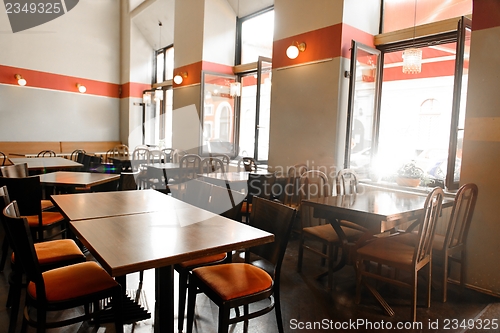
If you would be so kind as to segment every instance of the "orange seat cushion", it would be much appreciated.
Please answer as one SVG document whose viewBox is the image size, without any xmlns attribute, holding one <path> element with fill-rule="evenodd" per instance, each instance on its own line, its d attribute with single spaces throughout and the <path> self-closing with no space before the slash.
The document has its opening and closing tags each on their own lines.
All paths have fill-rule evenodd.
<svg viewBox="0 0 500 333">
<path fill-rule="evenodd" d="M 303 228 L 304 235 L 311 235 L 324 240 L 330 243 L 340 242 L 340 239 L 337 233 L 334 229 L 331 224 L 320 225 L 316 226 Z M 342 227 L 342 231 L 343 230 L 348 240 L 354 240 L 360 237 L 364 233 L 358 230 L 346 227 Z"/>
<path fill-rule="evenodd" d="M 244 213 L 248 213 L 246 212 L 251 213 L 252 211 L 252 206 L 251 202 L 250 205 L 247 201 L 243 201 L 241 208 L 241 212 Z M 248 206 L 248 210 L 247 212 L 247 208 Z"/>
<path fill-rule="evenodd" d="M 208 286 L 224 300 L 229 300 L 238 298 L 253 294 L 270 289 L 273 283 L 271 276 L 262 269 L 246 263 L 230 263 L 196 268 L 192 271 L 202 282 Z"/>
<path fill-rule="evenodd" d="M 108 273 L 95 262 L 84 262 L 50 270 L 43 273 L 43 278 L 45 282 L 45 289 L 48 302 L 54 302 L 71 300 L 83 296 L 103 291 L 110 288 L 117 286 L 118 284 Z M 30 282 L 28 286 L 27 291 L 32 298 L 36 299 L 36 288 L 35 283 Z"/>
<path fill-rule="evenodd" d="M 57 212 L 44 212 L 46 211 L 42 212 L 42 225 L 47 226 L 64 220 L 64 216 L 61 213 Z M 37 227 L 39 224 L 38 218 L 37 214 L 32 216 L 26 216 L 27 220 L 30 227 Z"/>
<path fill-rule="evenodd" d="M 379 238 L 372 241 L 357 250 L 358 258 L 360 259 L 374 261 L 380 263 L 402 268 L 411 268 L 415 249 L 415 247 L 398 241 L 392 240 L 390 236 L 385 238 Z"/>
<path fill-rule="evenodd" d="M 34 243 L 35 250 L 40 266 L 51 264 L 59 262 L 70 261 L 81 259 L 82 261 L 86 260 L 84 255 L 73 240 L 69 239 L 63 239 L 59 240 L 56 240 L 38 243 Z M 13 263 L 15 263 L 15 254 L 13 253 L 11 258 Z"/>
<path fill-rule="evenodd" d="M 54 204 L 49 200 L 41 200 L 41 204 L 42 210 L 47 210 L 45 209 L 53 208 L 54 206 Z"/>
<path fill-rule="evenodd" d="M 227 257 L 226 253 L 220 253 L 222 254 L 218 254 L 201 258 L 191 260 L 180 263 L 180 266 L 184 268 L 189 267 L 196 266 L 200 266 L 223 260 Z"/>
</svg>

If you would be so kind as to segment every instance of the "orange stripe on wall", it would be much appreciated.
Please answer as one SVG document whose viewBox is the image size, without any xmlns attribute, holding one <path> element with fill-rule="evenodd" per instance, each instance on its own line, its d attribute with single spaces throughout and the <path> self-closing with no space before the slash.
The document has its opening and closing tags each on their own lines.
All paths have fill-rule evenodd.
<svg viewBox="0 0 500 333">
<path fill-rule="evenodd" d="M 369 46 L 373 46 L 373 36 L 367 33 L 346 24 L 341 23 L 335 25 L 308 32 L 294 36 L 275 41 L 273 45 L 273 68 L 279 68 L 331 58 L 334 58 L 342 56 L 347 58 L 350 57 L 349 50 L 352 38 Z M 295 41 L 299 43 L 306 42 L 306 50 L 300 53 L 296 59 L 289 59 L 286 55 L 286 49 Z"/>
<path fill-rule="evenodd" d="M 479 30 L 497 27 L 500 27 L 500 0 L 473 0 L 473 21 L 472 26 L 473 30 Z"/>
<path fill-rule="evenodd" d="M 14 76 L 19 73 L 27 82 L 26 86 L 30 87 L 55 90 L 78 93 L 77 84 L 84 85 L 87 89 L 86 94 L 117 98 L 119 98 L 120 85 L 116 84 L 93 80 L 69 76 L 38 71 L 20 68 L 5 66 L 0 65 L 0 84 L 4 84 L 17 85 L 17 81 Z"/>
<path fill-rule="evenodd" d="M 142 98 L 143 96 L 143 91 L 146 90 L 150 90 L 152 85 L 148 84 L 131 82 L 128 82 L 122 85 L 122 89 L 121 98 Z"/>
</svg>

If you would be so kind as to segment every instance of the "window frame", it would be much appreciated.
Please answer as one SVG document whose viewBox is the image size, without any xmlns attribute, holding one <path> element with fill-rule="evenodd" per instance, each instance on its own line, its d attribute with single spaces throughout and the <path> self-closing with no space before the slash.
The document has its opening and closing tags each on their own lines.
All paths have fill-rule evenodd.
<svg viewBox="0 0 500 333">
<path fill-rule="evenodd" d="M 152 78 L 152 85 L 159 84 L 169 80 L 166 79 L 166 64 L 167 58 L 166 56 L 167 50 L 174 47 L 174 43 L 167 46 L 154 51 L 154 68 Z M 158 62 L 157 64 L 158 55 L 160 54 L 163 53 L 164 55 L 163 72 L 163 76 L 164 80 L 162 82 L 158 82 L 157 79 Z"/>
</svg>

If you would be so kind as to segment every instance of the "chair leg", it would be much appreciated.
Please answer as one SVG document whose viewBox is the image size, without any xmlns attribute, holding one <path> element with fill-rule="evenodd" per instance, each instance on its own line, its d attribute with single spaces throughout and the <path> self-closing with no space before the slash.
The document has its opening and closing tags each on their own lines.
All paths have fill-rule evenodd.
<svg viewBox="0 0 500 333">
<path fill-rule="evenodd" d="M 297 268 L 297 272 L 299 272 L 300 273 L 302 269 L 302 263 L 304 248 L 303 250 L 304 241 L 304 237 L 303 232 L 300 236 L 299 248 L 298 257 Z"/>
<path fill-rule="evenodd" d="M 460 264 L 460 285 L 462 290 L 462 294 L 465 287 L 466 277 L 466 259 L 467 261 L 466 255 L 466 251 L 464 250 L 463 249 L 461 253 Z"/>
<path fill-rule="evenodd" d="M 357 267 L 356 272 L 357 272 L 356 277 L 356 290 L 355 303 L 358 304 L 360 303 L 361 295 L 362 275 L 363 277 L 364 262 L 362 261 L 357 261 L 356 264 Z"/>
<path fill-rule="evenodd" d="M 18 282 L 20 283 L 14 282 L 12 283 L 9 289 L 9 297 L 11 298 L 10 302 L 11 310 L 10 308 L 9 327 L 8 332 L 10 333 L 14 333 L 16 329 L 17 320 L 18 316 L 20 302 L 21 294 L 21 281 Z"/>
<path fill-rule="evenodd" d="M 282 318 L 281 308 L 280 295 L 279 282 L 275 285 L 274 294 L 275 308 L 275 312 L 278 329 L 278 333 L 284 333 L 284 328 Z"/>
<path fill-rule="evenodd" d="M 418 278 L 417 271 L 414 270 L 412 273 L 412 283 L 413 281 L 412 290 L 411 309 L 411 319 L 414 323 L 416 320 L 416 316 L 417 296 L 417 286 Z"/>
<path fill-rule="evenodd" d="M 178 331 L 181 332 L 183 331 L 184 317 L 186 302 L 188 283 L 189 273 L 188 275 L 187 271 L 181 271 L 183 272 L 179 272 L 179 289 L 178 312 Z"/>
<path fill-rule="evenodd" d="M 221 305 L 219 309 L 219 318 L 218 329 L 218 333 L 227 333 L 228 331 L 229 325 L 228 321 L 229 323 L 230 308 L 226 306 L 222 305 Z"/>
<path fill-rule="evenodd" d="M 0 272 L 3 271 L 6 261 L 9 250 L 9 244 L 7 236 L 5 235 L 3 240 L 2 243 L 2 256 L 0 260 Z"/>
<path fill-rule="evenodd" d="M 121 287 L 117 287 L 115 292 L 113 296 L 113 304 L 112 304 L 114 312 L 114 316 L 115 332 L 118 333 L 123 333 L 123 321 L 122 300 L 122 291 Z"/>
<path fill-rule="evenodd" d="M 193 333 L 194 316 L 195 304 L 196 303 L 197 287 L 195 281 L 194 282 L 195 278 L 192 274 L 188 286 L 188 299 L 187 320 L 187 333 Z"/>
<path fill-rule="evenodd" d="M 443 268 L 442 293 L 442 302 L 446 302 L 447 300 L 447 286 L 449 266 L 449 258 L 447 254 L 445 252 L 443 264 Z"/>
<path fill-rule="evenodd" d="M 334 250 L 334 245 L 332 244 L 330 244 L 327 249 L 328 253 L 328 282 L 327 280 L 328 291 L 332 291 L 333 289 L 333 278 Z"/>
</svg>

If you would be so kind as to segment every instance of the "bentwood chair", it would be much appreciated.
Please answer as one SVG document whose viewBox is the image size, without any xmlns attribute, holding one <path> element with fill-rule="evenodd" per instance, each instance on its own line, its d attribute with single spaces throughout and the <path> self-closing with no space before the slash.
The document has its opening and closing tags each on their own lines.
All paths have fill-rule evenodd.
<svg viewBox="0 0 500 333">
<path fill-rule="evenodd" d="M 79 154 L 85 154 L 86 152 L 85 150 L 81 149 L 77 149 L 73 151 L 70 155 L 70 160 L 74 161 L 78 161 L 78 158 Z"/>
<path fill-rule="evenodd" d="M 361 287 L 363 282 L 371 292 L 377 295 L 378 293 L 363 280 L 366 278 L 371 278 L 411 289 L 411 321 L 416 322 L 417 291 L 418 273 L 422 268 L 427 268 L 427 298 L 426 305 L 430 308 L 431 294 L 431 268 L 432 244 L 437 220 L 441 212 L 442 202 L 444 195 L 443 190 L 437 187 L 429 193 L 424 204 L 424 214 L 418 226 L 418 231 L 415 243 L 411 245 L 393 239 L 398 237 L 385 237 L 377 238 L 357 249 L 356 265 L 357 269 L 356 298 L 356 303 L 359 304 L 361 296 Z M 399 271 L 394 278 L 383 275 L 380 265 L 384 265 Z M 399 278 L 401 270 L 410 274 L 409 282 Z M 369 268 L 370 263 L 378 264 L 376 272 L 371 272 Z"/>
<path fill-rule="evenodd" d="M 38 243 L 34 244 L 36 254 L 40 264 L 42 271 L 86 261 L 86 258 L 74 241 L 69 239 L 56 240 Z M 9 333 L 14 333 L 16 324 L 21 295 L 22 281 L 22 269 L 20 264 L 16 265 L 15 251 L 11 257 L 12 271 L 9 277 L 9 291 L 7 301 L 7 307 L 10 307 L 9 328 Z M 0 212 L 11 202 L 8 194 L 7 188 L 4 186 L 0 188 Z M 4 229 L 9 244 L 16 244 L 10 233 L 4 220 L 3 214 L 0 214 L 0 221 Z M 7 258 L 8 247 L 2 248 L 2 262 Z"/>
<path fill-rule="evenodd" d="M 221 173 L 225 173 L 226 169 L 225 168 L 224 163 L 221 159 L 213 157 L 207 157 L 202 160 L 201 168 L 203 173 L 215 173 L 213 172 Z"/>
<path fill-rule="evenodd" d="M 226 188 L 196 180 L 192 180 L 186 184 L 188 188 L 197 182 L 199 184 L 190 190 L 194 191 L 198 189 L 205 194 L 201 195 L 202 198 L 209 191 L 208 201 L 205 204 L 204 209 L 208 210 L 216 214 L 238 221 L 240 208 L 245 196 L 243 193 L 237 192 Z M 189 276 L 193 268 L 205 266 L 214 265 L 230 261 L 231 257 L 224 253 L 214 255 L 184 262 L 174 266 L 175 270 L 179 273 L 179 293 L 178 316 L 178 331 L 183 332 L 185 306 L 186 302 L 186 294 L 188 287 Z"/>
<path fill-rule="evenodd" d="M 284 333 L 280 302 L 280 271 L 296 210 L 277 202 L 256 197 L 253 204 L 254 208 L 251 215 L 250 224 L 255 227 L 274 234 L 275 242 L 251 248 L 246 250 L 244 263 L 228 263 L 201 267 L 193 269 L 189 281 L 187 324 L 187 332 L 191 333 L 193 329 L 195 304 L 198 291 L 202 292 L 212 300 L 219 308 L 218 333 L 228 333 L 229 325 L 237 322 L 244 321 L 244 330 L 248 329 L 248 320 L 275 310 L 278 332 Z M 249 313 L 249 305 L 266 299 L 271 299 L 267 306 Z M 238 309 L 235 317 L 230 318 L 230 312 L 231 308 Z M 238 311 L 243 305 L 243 315 Z"/>
<path fill-rule="evenodd" d="M 229 155 L 225 154 L 211 154 L 210 157 L 217 158 L 223 161 L 225 171 L 228 172 L 229 170 L 229 166 L 231 159 Z"/>
<path fill-rule="evenodd" d="M 52 150 L 42 150 L 44 151 L 40 151 L 37 155 L 37 157 L 55 157 L 57 156 L 55 152 Z"/>
<path fill-rule="evenodd" d="M 185 182 L 197 178 L 198 174 L 202 173 L 201 164 L 202 160 L 200 156 L 195 154 L 186 154 L 180 158 L 179 163 L 180 168 L 178 182 Z"/>
<path fill-rule="evenodd" d="M 173 161 L 173 157 L 174 149 L 172 148 L 162 148 L 164 149 L 160 149 L 165 153 L 166 157 L 165 163 L 171 163 Z"/>
<path fill-rule="evenodd" d="M 37 242 L 52 239 L 58 236 L 65 235 L 67 227 L 67 221 L 61 213 L 56 211 L 43 211 L 41 202 L 42 198 L 42 189 L 39 176 L 29 176 L 31 177 L 13 178 L 0 177 L 0 186 L 7 186 L 9 193 L 10 199 L 17 201 L 22 215 L 26 217 L 34 236 L 34 238 Z"/>
<path fill-rule="evenodd" d="M 240 172 L 244 171 L 249 172 L 256 171 L 257 169 L 257 163 L 255 159 L 250 157 L 243 157 L 238 161 L 237 168 L 238 172 Z"/>
<path fill-rule="evenodd" d="M 466 246 L 467 238 L 478 194 L 478 188 L 476 184 L 468 183 L 460 187 L 455 196 L 454 203 L 448 223 L 445 235 L 434 235 L 432 250 L 433 264 L 437 263 L 441 266 L 442 272 L 442 301 L 446 303 L 447 297 L 447 291 L 448 275 L 451 262 L 460 264 L 460 284 L 463 289 L 465 285 L 467 267 L 466 264 Z M 416 229 L 419 225 L 418 220 L 407 228 L 405 232 L 399 234 L 395 234 L 392 239 L 412 245 L 416 244 L 417 236 Z"/>
<path fill-rule="evenodd" d="M 16 201 L 12 201 L 3 211 L 7 228 L 13 239 L 16 258 L 16 262 L 20 263 L 26 275 L 27 283 L 26 299 L 22 331 L 25 332 L 27 324 L 36 327 L 38 333 L 44 332 L 48 329 L 65 326 L 93 318 L 95 323 L 98 327 L 100 317 L 104 311 L 101 308 L 100 301 L 111 298 L 111 310 L 113 314 L 116 332 L 123 333 L 121 287 L 106 271 L 93 261 L 84 262 L 50 270 L 43 272 L 32 239 L 27 219 L 20 216 Z M 65 317 L 58 321 L 47 321 L 47 312 L 60 311 L 74 308 L 84 306 L 84 314 L 69 318 Z M 36 314 L 30 314 L 31 310 L 36 310 Z"/>
<path fill-rule="evenodd" d="M 299 249 L 297 267 L 298 272 L 302 272 L 302 263 L 304 250 L 309 251 L 321 257 L 322 264 L 327 263 L 327 271 L 319 275 L 317 279 L 327 275 L 328 279 L 327 286 L 328 290 L 332 290 L 333 286 L 333 269 L 337 256 L 338 249 L 342 246 L 341 239 L 330 223 L 323 219 L 315 218 L 313 214 L 313 210 L 308 206 L 301 205 L 300 207 L 302 230 L 300 236 Z M 300 196 L 301 200 L 325 197 L 331 196 L 333 192 L 328 181 L 326 174 L 318 170 L 311 170 L 304 173 L 300 179 Z M 349 227 L 341 226 L 349 242 L 354 241 L 364 234 L 364 230 L 360 230 Z M 321 245 L 321 250 L 317 247 Z M 334 189 L 336 181 L 334 181 Z"/>
<path fill-rule="evenodd" d="M 8 160 L 7 156 L 2 152 L 0 150 L 0 165 L 3 166 L 5 165 L 7 160 Z"/>
</svg>

